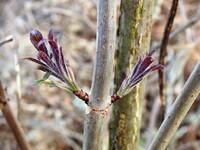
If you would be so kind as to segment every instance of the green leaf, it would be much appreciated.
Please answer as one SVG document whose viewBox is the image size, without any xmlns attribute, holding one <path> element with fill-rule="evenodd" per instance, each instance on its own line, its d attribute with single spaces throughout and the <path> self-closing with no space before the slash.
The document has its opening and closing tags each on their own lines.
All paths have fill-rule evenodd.
<svg viewBox="0 0 200 150">
<path fill-rule="evenodd" d="M 39 86 L 43 83 L 44 83 L 45 80 L 43 79 L 39 79 L 35 81 L 34 84 L 38 86 Z"/>
<path fill-rule="evenodd" d="M 69 92 L 74 92 L 75 90 L 73 88 L 69 87 L 64 87 L 65 90 Z"/>
<path fill-rule="evenodd" d="M 35 85 L 41 86 L 39 85 L 43 84 L 46 84 L 50 86 L 51 87 L 56 87 L 56 85 L 53 81 L 49 80 L 40 79 L 35 81 Z"/>
<path fill-rule="evenodd" d="M 51 87 L 56 87 L 56 85 L 53 81 L 50 81 L 46 83 Z"/>
<path fill-rule="evenodd" d="M 47 80 L 51 74 L 47 72 L 48 73 L 45 73 L 44 77 L 43 75 L 43 80 Z"/>
</svg>

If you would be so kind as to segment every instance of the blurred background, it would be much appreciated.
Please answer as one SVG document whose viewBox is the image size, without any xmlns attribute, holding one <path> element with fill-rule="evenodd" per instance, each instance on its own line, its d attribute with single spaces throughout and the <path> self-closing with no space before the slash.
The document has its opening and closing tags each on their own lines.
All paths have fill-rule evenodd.
<svg viewBox="0 0 200 150">
<path fill-rule="evenodd" d="M 47 85 L 35 86 L 34 81 L 42 78 L 44 74 L 36 69 L 37 66 L 33 63 L 21 59 L 28 56 L 35 57 L 37 52 L 31 44 L 29 37 L 30 31 L 35 28 L 39 30 L 46 36 L 50 28 L 54 28 L 56 34 L 61 33 L 60 43 L 63 47 L 64 56 L 69 62 L 74 71 L 77 82 L 83 89 L 89 93 L 91 84 L 95 54 L 96 18 L 96 0 L 1 0 L 0 7 L 0 41 L 4 39 L 8 36 L 12 36 L 14 40 L 0 47 L 0 76 L 7 93 L 6 93 L 13 111 L 19 119 L 23 126 L 27 134 L 27 138 L 34 150 L 80 150 L 82 146 L 83 134 L 83 126 L 85 111 L 85 104 L 67 92 L 56 88 L 51 88 Z M 167 80 L 167 87 L 166 91 L 167 103 L 167 108 L 169 108 L 181 90 L 184 84 L 191 72 L 194 66 L 200 58 L 200 0 L 180 0 L 179 5 L 172 32 L 175 36 L 170 39 L 168 47 L 167 65 L 165 69 Z M 157 72 L 148 77 L 146 93 L 146 102 L 143 113 L 141 128 L 141 135 L 140 146 L 144 150 L 151 140 L 157 129 L 161 125 L 160 106 L 158 92 Z M 169 149 L 174 150 L 196 150 L 200 149 L 200 97 L 198 97 L 170 144 Z M 167 16 L 171 6 L 171 0 L 155 0 L 154 19 L 152 35 L 151 49 L 158 48 L 163 35 L 164 28 L 167 20 Z M 11 131 L 8 127 L 4 118 L 1 113 L 0 118 L 0 150 L 13 150 L 17 149 L 17 145 Z M 189 24 L 185 30 L 180 29 Z"/>
</svg>

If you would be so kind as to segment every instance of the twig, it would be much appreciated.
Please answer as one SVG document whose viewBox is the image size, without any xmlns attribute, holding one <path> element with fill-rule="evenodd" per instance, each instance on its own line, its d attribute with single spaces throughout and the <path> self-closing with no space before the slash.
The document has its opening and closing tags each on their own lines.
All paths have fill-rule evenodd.
<svg viewBox="0 0 200 150">
<path fill-rule="evenodd" d="M 18 45 L 16 40 L 14 39 L 15 50 L 14 57 L 15 68 L 16 74 L 16 79 L 17 93 L 16 92 L 17 100 L 17 108 L 18 106 L 17 116 L 18 120 L 22 119 L 20 118 L 21 110 L 21 105 L 20 105 L 22 97 L 21 88 L 21 80 L 20 71 L 20 67 L 18 53 Z"/>
<path fill-rule="evenodd" d="M 154 139 L 149 148 L 149 150 L 162 150 L 166 148 L 171 139 L 187 113 L 195 100 L 199 94 L 200 90 L 200 60 L 191 74 L 189 78 L 185 84 L 182 91 L 177 98 L 172 106 L 170 113 L 167 116 L 163 122 L 157 134 Z"/>
<path fill-rule="evenodd" d="M 178 4 L 178 0 L 173 0 L 173 1 L 170 12 L 168 20 L 165 28 L 164 35 L 162 41 L 160 50 L 159 63 L 160 64 L 164 66 L 165 64 L 165 58 L 167 55 L 167 48 L 166 50 L 168 42 L 170 33 L 172 28 L 173 23 L 176 13 Z M 165 111 L 165 103 L 166 103 L 164 91 L 165 85 L 164 76 L 164 72 L 161 70 L 158 71 L 159 77 L 159 87 L 160 91 L 159 95 L 160 93 L 161 104 L 163 112 L 164 113 Z"/>
<path fill-rule="evenodd" d="M 25 134 L 21 126 L 17 120 L 14 116 L 13 111 L 12 113 L 11 108 L 8 102 L 7 102 L 3 87 L 0 79 L 0 104 L 2 112 L 5 118 L 13 133 L 19 146 L 21 149 L 22 150 L 31 150 L 31 148 L 28 142 L 27 142 L 25 138 Z"/>
<path fill-rule="evenodd" d="M 9 42 L 13 41 L 13 39 L 12 35 L 10 35 L 4 38 L 5 39 L 0 40 L 0 47 Z"/>
</svg>

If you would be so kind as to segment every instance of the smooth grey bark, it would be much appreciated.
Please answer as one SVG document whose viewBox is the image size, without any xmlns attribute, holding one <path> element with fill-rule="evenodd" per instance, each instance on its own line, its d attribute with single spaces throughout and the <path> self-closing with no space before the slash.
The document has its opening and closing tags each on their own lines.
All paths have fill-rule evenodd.
<svg viewBox="0 0 200 150">
<path fill-rule="evenodd" d="M 110 89 L 112 81 L 113 65 L 116 37 L 116 15 L 117 5 L 116 0 L 99 0 L 97 7 L 97 32 L 96 55 L 95 68 L 94 70 L 92 87 L 90 96 L 89 97 L 89 102 L 88 104 L 90 108 L 90 112 L 86 116 L 84 127 L 84 137 L 83 150 L 101 150 L 102 148 L 103 132 L 107 116 L 107 108 L 110 104 Z"/>
<path fill-rule="evenodd" d="M 154 139 L 149 148 L 149 150 L 164 150 L 167 146 L 184 118 L 186 114 L 189 110 L 195 100 L 199 94 L 200 92 L 200 60 L 185 84 L 182 91 L 176 99 L 172 107 L 170 112 L 166 117 L 158 131 L 158 132 Z"/>
</svg>

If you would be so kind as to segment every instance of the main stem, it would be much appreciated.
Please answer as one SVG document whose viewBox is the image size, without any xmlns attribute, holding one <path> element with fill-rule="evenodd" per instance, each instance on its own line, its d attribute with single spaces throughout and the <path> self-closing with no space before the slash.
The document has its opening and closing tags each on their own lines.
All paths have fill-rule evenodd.
<svg viewBox="0 0 200 150">
<path fill-rule="evenodd" d="M 116 0 L 99 0 L 97 7 L 97 39 L 95 69 L 94 68 L 93 80 L 90 98 L 88 104 L 91 110 L 86 116 L 84 128 L 84 137 L 83 150 L 102 150 L 103 133 L 106 120 L 107 116 L 107 107 L 110 102 L 110 89 L 112 81 L 113 63 L 115 47 L 116 35 L 116 15 L 117 5 Z"/>
</svg>

